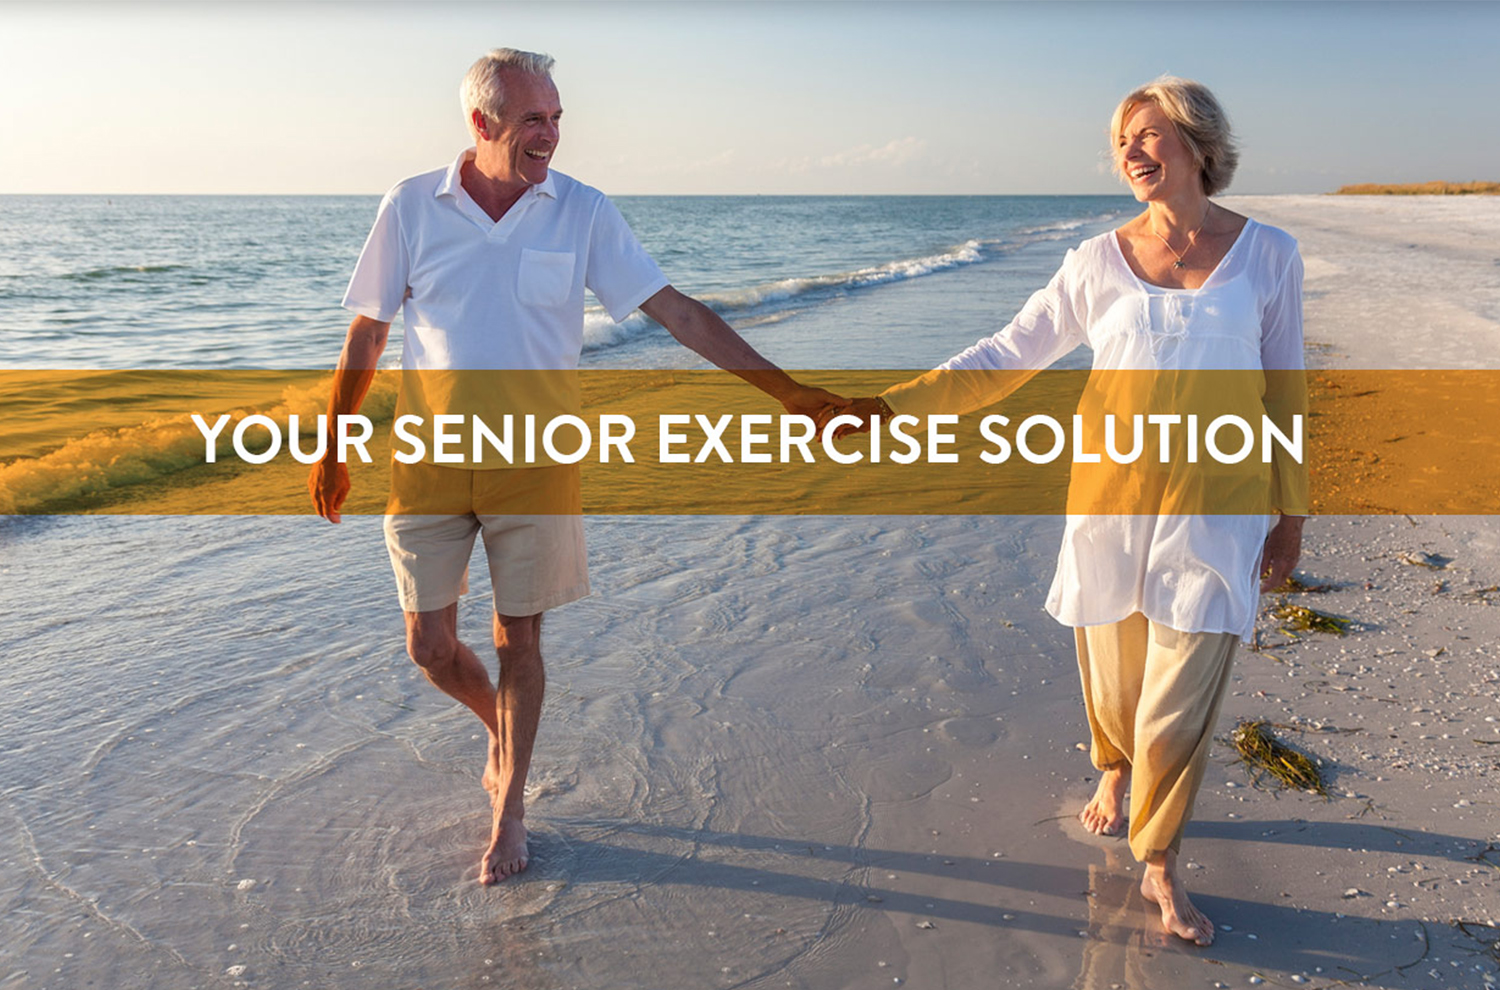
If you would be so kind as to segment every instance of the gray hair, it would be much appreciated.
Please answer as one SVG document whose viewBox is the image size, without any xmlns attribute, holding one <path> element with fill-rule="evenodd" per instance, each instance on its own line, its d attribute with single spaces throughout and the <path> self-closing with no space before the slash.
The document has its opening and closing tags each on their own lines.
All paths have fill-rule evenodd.
<svg viewBox="0 0 1500 990">
<path fill-rule="evenodd" d="M 1168 75 L 1164 75 L 1132 92 L 1121 101 L 1114 112 L 1110 126 L 1111 150 L 1116 176 L 1124 177 L 1118 152 L 1119 140 L 1127 120 L 1135 109 L 1145 103 L 1154 104 L 1172 121 L 1179 136 L 1192 154 L 1198 166 L 1205 195 L 1216 195 L 1230 185 L 1239 161 L 1228 118 L 1218 101 L 1207 87 L 1194 81 Z"/>
<path fill-rule="evenodd" d="M 491 121 L 499 121 L 504 103 L 504 87 L 501 77 L 503 71 L 509 69 L 549 79 L 555 60 L 549 55 L 497 47 L 478 59 L 469 69 L 460 87 L 460 98 L 466 120 L 472 121 L 472 111 L 478 109 Z"/>
</svg>

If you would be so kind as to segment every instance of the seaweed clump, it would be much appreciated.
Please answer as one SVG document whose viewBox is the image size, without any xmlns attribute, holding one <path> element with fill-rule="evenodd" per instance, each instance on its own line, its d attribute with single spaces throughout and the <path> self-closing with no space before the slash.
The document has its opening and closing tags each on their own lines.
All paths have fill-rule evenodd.
<svg viewBox="0 0 1500 990">
<path fill-rule="evenodd" d="M 1318 768 L 1309 757 L 1281 743 L 1268 731 L 1267 723 L 1261 720 L 1247 721 L 1238 724 L 1233 733 L 1232 740 L 1241 760 L 1256 772 L 1269 774 L 1285 786 L 1315 793 L 1327 798 L 1327 791 Z"/>
<path fill-rule="evenodd" d="M 1283 600 L 1270 609 L 1270 614 L 1281 623 L 1281 630 L 1292 634 L 1309 631 L 1330 633 L 1340 636 L 1346 635 L 1351 620 L 1300 605 L 1295 605 Z"/>
<path fill-rule="evenodd" d="M 1288 575 L 1282 584 L 1275 588 L 1271 589 L 1272 593 L 1291 594 L 1323 594 L 1336 589 L 1332 583 L 1310 583 L 1304 582 L 1293 575 Z"/>
</svg>

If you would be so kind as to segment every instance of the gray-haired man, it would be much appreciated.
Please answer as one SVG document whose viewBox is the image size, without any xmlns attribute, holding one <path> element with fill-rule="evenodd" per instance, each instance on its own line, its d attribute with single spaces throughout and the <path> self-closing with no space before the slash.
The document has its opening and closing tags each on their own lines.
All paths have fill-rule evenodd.
<svg viewBox="0 0 1500 990">
<path fill-rule="evenodd" d="M 473 144 L 450 165 L 403 181 L 386 194 L 342 304 L 354 312 L 335 376 L 329 419 L 359 411 L 398 310 L 405 322 L 402 369 L 573 369 L 581 353 L 585 287 L 619 320 L 638 307 L 692 350 L 778 399 L 788 412 L 817 416 L 845 403 L 834 394 L 800 385 L 762 357 L 707 307 L 673 289 L 606 196 L 551 169 L 562 111 L 548 56 L 497 48 L 473 64 L 460 90 Z M 386 536 L 405 612 L 408 652 L 433 684 L 471 709 L 489 730 L 489 754 L 483 780 L 493 807 L 491 839 L 480 864 L 479 882 L 492 884 L 527 867 L 523 791 L 542 705 L 545 678 L 539 642 L 543 612 L 588 593 L 581 521 L 575 514 L 496 516 L 473 510 L 463 515 L 387 515 Z M 494 641 L 499 661 L 498 685 L 457 633 L 457 607 L 474 538 L 482 533 L 495 587 Z M 313 469 L 309 485 L 317 513 L 336 523 L 349 488 L 348 471 L 331 456 Z M 576 472 L 545 466 L 541 484 L 561 504 L 576 503 Z M 452 486 L 481 485 L 493 471 L 441 468 L 452 473 Z"/>
</svg>

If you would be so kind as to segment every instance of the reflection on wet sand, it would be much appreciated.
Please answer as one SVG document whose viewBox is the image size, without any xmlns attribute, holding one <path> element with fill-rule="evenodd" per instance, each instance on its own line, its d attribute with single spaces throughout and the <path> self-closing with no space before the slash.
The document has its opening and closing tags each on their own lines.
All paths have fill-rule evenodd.
<svg viewBox="0 0 1500 990">
<path fill-rule="evenodd" d="M 1143 963 L 1143 949 L 1165 947 L 1168 938 L 1149 912 L 1139 889 L 1139 876 L 1128 872 L 1129 859 L 1110 846 L 1104 846 L 1104 864 L 1092 863 L 1088 865 L 1088 927 L 1078 976 L 1072 990 L 1114 990 L 1149 987 Z"/>
</svg>

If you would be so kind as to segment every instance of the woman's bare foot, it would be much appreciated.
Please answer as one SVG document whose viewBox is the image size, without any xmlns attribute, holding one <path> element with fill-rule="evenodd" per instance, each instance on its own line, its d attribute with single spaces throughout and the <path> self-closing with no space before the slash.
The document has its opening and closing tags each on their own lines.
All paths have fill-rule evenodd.
<svg viewBox="0 0 1500 990">
<path fill-rule="evenodd" d="M 1193 906 L 1177 876 L 1176 865 L 1177 853 L 1169 851 L 1159 858 L 1147 861 L 1140 891 L 1146 899 L 1156 904 L 1160 908 L 1163 927 L 1169 932 L 1201 946 L 1211 945 L 1215 934 L 1213 924 Z"/>
<path fill-rule="evenodd" d="M 1079 814 L 1079 819 L 1087 830 L 1095 835 L 1112 836 L 1118 834 L 1125 821 L 1124 808 L 1124 799 L 1129 780 L 1128 767 L 1116 767 L 1104 771 L 1094 797 Z"/>
<path fill-rule="evenodd" d="M 493 820 L 491 841 L 481 861 L 479 873 L 479 883 L 490 886 L 526 869 L 528 862 L 527 831 L 522 821 L 522 815 L 505 813 L 497 804 Z"/>
</svg>

